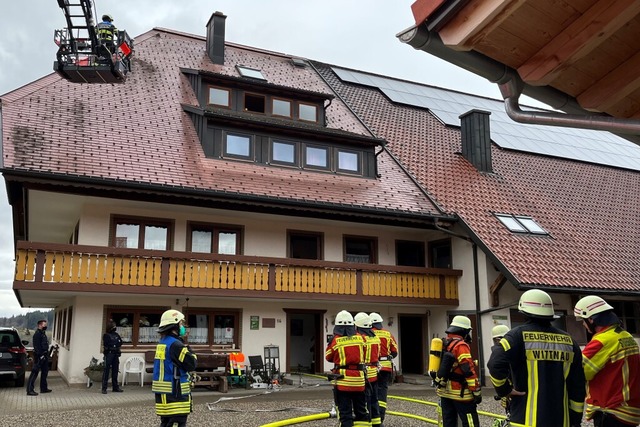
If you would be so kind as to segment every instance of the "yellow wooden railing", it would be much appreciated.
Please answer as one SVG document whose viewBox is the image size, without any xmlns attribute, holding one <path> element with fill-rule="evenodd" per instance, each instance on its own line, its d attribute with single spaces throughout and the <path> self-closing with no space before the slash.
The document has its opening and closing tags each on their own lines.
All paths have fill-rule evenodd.
<svg viewBox="0 0 640 427">
<path fill-rule="evenodd" d="M 420 300 L 444 304 L 458 304 L 458 278 L 461 274 L 459 270 L 427 269 L 423 268 L 356 264 L 276 258 L 198 254 L 179 252 L 138 250 L 72 245 L 59 245 L 23 242 L 17 242 L 15 283 L 138 286 L 191 290 L 259 292 L 272 294 L 318 294 L 337 297 L 348 295 L 356 299 L 368 300 L 379 298 L 390 300 Z M 108 291 L 118 292 L 116 287 Z"/>
</svg>

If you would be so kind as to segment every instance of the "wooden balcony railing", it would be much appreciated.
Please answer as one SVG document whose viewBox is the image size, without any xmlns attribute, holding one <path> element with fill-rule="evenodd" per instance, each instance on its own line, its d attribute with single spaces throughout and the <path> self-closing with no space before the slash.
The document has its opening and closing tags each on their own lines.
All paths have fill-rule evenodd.
<svg viewBox="0 0 640 427">
<path fill-rule="evenodd" d="M 424 303 L 458 305 L 458 278 L 463 273 L 458 270 L 405 267 L 249 256 L 236 256 L 169 251 L 153 251 L 77 245 L 63 245 L 43 243 L 17 242 L 14 289 L 71 290 L 79 292 L 131 292 L 173 295 L 214 295 L 289 298 L 338 299 L 350 295 L 352 301 L 385 301 L 401 303 Z"/>
</svg>

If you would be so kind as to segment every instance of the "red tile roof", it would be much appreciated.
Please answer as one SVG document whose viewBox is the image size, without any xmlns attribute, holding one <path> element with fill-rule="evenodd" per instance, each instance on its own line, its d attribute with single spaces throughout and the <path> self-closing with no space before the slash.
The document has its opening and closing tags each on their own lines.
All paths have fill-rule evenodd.
<svg viewBox="0 0 640 427">
<path fill-rule="evenodd" d="M 445 126 L 424 109 L 393 104 L 376 89 L 341 82 L 329 68 L 318 65 L 322 73 L 336 90 L 373 131 L 375 135 L 388 140 L 388 147 L 417 178 L 421 184 L 447 212 L 457 214 L 477 237 L 478 241 L 517 284 L 569 290 L 594 290 L 632 294 L 640 291 L 640 172 L 502 149 L 492 144 L 493 174 L 479 173 L 461 154 L 460 129 Z M 550 232 L 550 236 L 513 234 L 494 217 L 493 212 L 532 216 L 543 228 Z"/>
<path fill-rule="evenodd" d="M 225 65 L 212 64 L 205 52 L 205 38 L 155 29 L 136 38 L 132 72 L 125 84 L 111 85 L 72 84 L 54 74 L 2 96 L 3 158 L 5 170 L 47 173 L 68 177 L 91 177 L 113 182 L 132 182 L 180 189 L 209 191 L 211 195 L 253 196 L 275 203 L 282 201 L 355 209 L 370 209 L 382 213 L 396 213 L 418 217 L 442 215 L 390 156 L 384 153 L 378 157 L 380 179 L 370 179 L 208 158 L 204 154 L 194 126 L 183 105 L 198 106 L 197 98 L 180 67 L 237 76 L 236 64 L 259 69 L 271 84 L 334 95 L 331 90 L 311 67 L 301 68 L 293 65 L 289 56 L 227 43 L 225 51 Z M 334 99 L 327 111 L 329 128 L 366 136 L 371 136 L 367 130 L 339 99 Z"/>
</svg>

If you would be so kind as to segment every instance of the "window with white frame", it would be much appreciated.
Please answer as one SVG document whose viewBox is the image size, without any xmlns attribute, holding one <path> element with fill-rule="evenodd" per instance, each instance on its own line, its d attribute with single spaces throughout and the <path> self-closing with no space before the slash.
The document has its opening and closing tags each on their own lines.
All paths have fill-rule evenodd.
<svg viewBox="0 0 640 427">
<path fill-rule="evenodd" d="M 532 217 L 526 216 L 508 214 L 496 213 L 495 216 L 504 226 L 512 232 L 537 235 L 547 235 L 550 233 L 537 223 Z"/>
</svg>

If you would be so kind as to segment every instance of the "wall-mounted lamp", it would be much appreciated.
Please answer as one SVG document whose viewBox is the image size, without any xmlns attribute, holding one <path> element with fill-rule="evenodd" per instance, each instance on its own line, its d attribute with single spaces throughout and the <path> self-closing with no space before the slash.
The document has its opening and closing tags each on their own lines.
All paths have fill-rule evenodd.
<svg viewBox="0 0 640 427">
<path fill-rule="evenodd" d="M 388 320 L 388 326 L 393 326 L 394 322 L 394 317 L 389 317 Z"/>
</svg>

